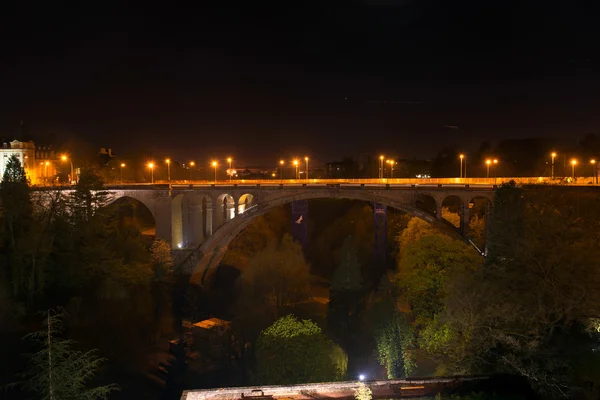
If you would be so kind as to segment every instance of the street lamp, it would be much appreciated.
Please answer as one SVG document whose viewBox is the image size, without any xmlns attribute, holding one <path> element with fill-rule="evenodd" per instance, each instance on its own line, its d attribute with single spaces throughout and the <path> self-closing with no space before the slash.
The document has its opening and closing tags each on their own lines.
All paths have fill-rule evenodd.
<svg viewBox="0 0 600 400">
<path fill-rule="evenodd" d="M 70 183 L 72 184 L 74 180 L 75 181 L 76 181 L 74 177 L 74 170 L 72 161 L 65 155 L 62 155 L 61 158 L 62 161 L 70 161 L 71 167 Z"/>
<path fill-rule="evenodd" d="M 465 158 L 464 154 L 460 154 L 459 156 L 460 162 L 460 170 L 459 177 L 462 178 L 463 176 L 463 159 Z"/>
<path fill-rule="evenodd" d="M 120 166 L 120 179 L 122 185 L 123 183 L 123 169 L 126 165 L 125 163 L 121 163 Z"/>
<path fill-rule="evenodd" d="M 304 159 L 306 164 L 306 168 L 305 175 L 306 175 L 305 177 L 308 182 L 309 176 L 308 168 L 309 162 L 309 158 L 306 156 Z"/>
<path fill-rule="evenodd" d="M 572 169 L 572 180 L 574 183 L 575 179 L 575 165 L 577 164 L 577 160 L 576 159 L 572 159 L 571 161 Z"/>
<path fill-rule="evenodd" d="M 293 164 L 295 167 L 295 179 L 298 179 L 298 170 L 299 162 L 296 158 L 296 160 L 293 160 Z"/>
<path fill-rule="evenodd" d="M 381 154 L 379 158 L 380 160 L 379 177 L 381 179 L 383 179 L 383 168 L 384 156 L 382 155 Z"/>
<path fill-rule="evenodd" d="M 196 166 L 194 161 L 191 161 L 189 165 L 190 165 L 189 171 L 190 181 L 192 180 L 192 167 Z"/>
<path fill-rule="evenodd" d="M 227 161 L 229 164 L 229 179 L 231 183 L 233 173 L 232 164 L 232 158 L 228 156 Z"/>
<path fill-rule="evenodd" d="M 490 166 L 492 161 L 489 159 L 486 160 L 487 170 L 487 177 L 489 180 L 489 174 Z"/>
<path fill-rule="evenodd" d="M 279 165 L 280 163 L 280 179 L 282 182 L 282 174 L 284 163 L 285 163 L 284 160 L 280 160 Z"/>
<path fill-rule="evenodd" d="M 393 161 L 395 160 L 389 160 L 387 161 L 390 165 L 390 178 L 394 179 L 393 178 L 393 167 L 395 162 Z"/>
<path fill-rule="evenodd" d="M 555 159 L 557 155 L 555 152 L 552 152 L 551 155 L 551 179 L 554 179 L 555 163 Z"/>
<path fill-rule="evenodd" d="M 597 184 L 597 177 L 596 160 L 591 158 L 590 163 L 592 166 L 592 178 L 593 178 L 592 182 Z"/>
<path fill-rule="evenodd" d="M 48 162 L 50 161 L 46 161 L 44 165 L 44 175 L 47 183 L 47 168 L 50 163 Z"/>
<path fill-rule="evenodd" d="M 168 158 L 164 161 L 166 161 L 168 168 L 168 179 L 169 183 L 171 181 L 170 170 L 170 164 L 171 160 Z"/>
<path fill-rule="evenodd" d="M 152 162 L 151 161 L 148 165 L 149 169 L 150 167 L 151 173 L 151 183 L 154 184 L 153 169 L 154 171 L 155 164 Z"/>
<path fill-rule="evenodd" d="M 217 180 L 217 165 L 218 165 L 217 161 L 214 161 L 213 160 L 212 165 L 214 169 L 214 181 L 216 184 Z"/>
</svg>

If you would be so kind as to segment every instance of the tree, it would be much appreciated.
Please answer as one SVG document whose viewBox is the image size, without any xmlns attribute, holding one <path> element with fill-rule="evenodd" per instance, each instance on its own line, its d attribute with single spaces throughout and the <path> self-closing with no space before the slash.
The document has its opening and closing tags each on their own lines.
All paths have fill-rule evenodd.
<svg viewBox="0 0 600 400">
<path fill-rule="evenodd" d="M 406 245 L 401 252 L 401 256 L 398 261 L 398 272 L 396 279 L 410 305 L 413 316 L 420 322 L 433 319 L 435 315 L 443 309 L 444 301 L 448 293 L 446 284 L 451 276 L 461 270 L 475 271 L 483 264 L 483 259 L 470 247 L 464 243 L 453 239 L 445 235 L 437 233 L 422 236 L 415 242 Z"/>
<path fill-rule="evenodd" d="M 111 196 L 109 192 L 105 190 L 103 180 L 90 167 L 82 168 L 80 176 L 74 191 L 71 195 L 71 212 L 75 221 L 90 221 L 95 214 L 97 210 L 107 205 L 110 200 Z"/>
<path fill-rule="evenodd" d="M 354 398 L 357 400 L 371 400 L 372 398 L 372 392 L 370 388 L 363 382 L 358 382 L 358 386 L 357 387 L 354 391 Z"/>
<path fill-rule="evenodd" d="M 255 254 L 248 262 L 248 266 L 238 280 L 239 296 L 236 303 L 236 325 L 243 329 L 242 335 L 246 340 L 253 341 L 263 328 L 268 326 L 280 316 L 295 310 L 299 304 L 309 299 L 309 268 L 300 245 L 294 241 L 290 235 L 285 234 L 280 242 L 272 242 L 264 249 Z"/>
<path fill-rule="evenodd" d="M 308 299 L 309 273 L 309 268 L 304 258 L 301 246 L 293 240 L 290 235 L 285 235 L 279 244 L 271 243 L 263 250 L 257 253 L 249 262 L 248 268 L 241 276 L 242 291 L 246 300 L 252 299 L 272 309 L 276 314 L 283 308 L 304 300 Z"/>
<path fill-rule="evenodd" d="M 256 356 L 259 381 L 263 384 L 291 384 L 340 380 L 345 376 L 344 363 L 345 353 L 331 343 L 316 324 L 309 320 L 298 320 L 292 314 L 279 319 L 272 325 L 262 332 L 256 343 Z"/>
<path fill-rule="evenodd" d="M 30 357 L 29 369 L 25 373 L 26 380 L 21 383 L 26 390 L 36 394 L 38 398 L 52 400 L 107 399 L 109 394 L 119 388 L 115 384 L 90 388 L 86 387 L 104 360 L 95 356 L 93 350 L 86 352 L 77 351 L 72 349 L 74 342 L 60 337 L 62 330 L 62 324 L 65 314 L 48 311 L 45 318 L 45 329 L 27 335 L 24 337 L 38 344 L 39 350 Z"/>
<path fill-rule="evenodd" d="M 456 273 L 450 284 L 444 311 L 438 314 L 437 328 L 432 330 L 430 337 L 440 339 L 438 343 L 431 342 L 438 353 L 445 353 L 453 371 L 468 373 L 499 371 L 516 373 L 528 379 L 534 388 L 546 396 L 564 397 L 574 389 L 586 386 L 575 372 L 600 344 L 597 334 L 589 330 L 589 317 L 600 315 L 600 274 L 596 262 L 600 257 L 597 233 L 600 229 L 600 218 L 595 193 L 582 191 L 567 193 L 552 188 L 526 191 L 513 185 L 505 185 L 497 191 L 492 222 L 492 233 L 488 247 L 490 251 L 485 268 L 471 273 Z M 594 361 L 598 369 L 597 357 Z"/>
<path fill-rule="evenodd" d="M 409 375 L 413 370 L 416 365 L 411 356 L 410 347 L 413 346 L 414 338 L 413 330 L 405 314 L 397 312 L 393 312 L 390 318 L 381 324 L 377 330 L 375 338 L 376 342 L 377 356 L 379 361 L 386 369 L 388 379 L 403 378 Z"/>
<path fill-rule="evenodd" d="M 0 195 L 3 241 L 0 261 L 11 283 L 13 295 L 24 297 L 30 304 L 35 295 L 43 291 L 45 278 L 43 257 L 36 257 L 40 254 L 41 232 L 40 225 L 34 221 L 33 208 L 26 174 L 18 158 L 14 155 L 9 158 L 0 186 Z"/>
<path fill-rule="evenodd" d="M 360 306 L 362 302 L 362 284 L 361 267 L 358 260 L 352 237 L 348 236 L 345 240 L 340 251 L 340 260 L 339 265 L 334 274 L 330 289 L 330 300 L 328 304 L 327 313 L 329 332 L 341 343 L 348 349 L 351 345 L 352 340 L 360 329 L 357 324 L 360 320 Z"/>
<path fill-rule="evenodd" d="M 338 292 L 354 292 L 362 290 L 362 284 L 361 267 L 358 260 L 352 237 L 348 236 L 345 240 L 340 251 L 340 261 L 338 267 L 335 271 L 331 284 L 331 290 Z"/>
</svg>

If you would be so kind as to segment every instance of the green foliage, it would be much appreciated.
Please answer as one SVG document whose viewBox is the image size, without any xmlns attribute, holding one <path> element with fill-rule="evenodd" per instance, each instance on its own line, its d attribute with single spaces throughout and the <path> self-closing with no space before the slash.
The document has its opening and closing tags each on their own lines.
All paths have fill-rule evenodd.
<svg viewBox="0 0 600 400">
<path fill-rule="evenodd" d="M 410 304 L 412 312 L 415 318 L 429 320 L 442 310 L 447 292 L 446 284 L 451 276 L 461 270 L 473 271 L 481 267 L 483 260 L 472 248 L 461 242 L 439 233 L 428 233 L 428 228 L 424 234 L 412 233 L 414 239 L 405 242 L 398 264 L 397 282 L 403 290 L 406 298 Z"/>
<path fill-rule="evenodd" d="M 448 207 L 443 207 L 442 210 L 442 218 L 449 222 L 450 223 L 457 228 L 459 228 L 461 223 L 460 218 L 461 218 L 459 214 L 455 212 L 451 212 Z"/>
<path fill-rule="evenodd" d="M 19 159 L 16 155 L 12 155 L 8 160 L 6 164 L 4 173 L 2 179 L 2 184 L 6 185 L 13 184 L 28 184 L 29 182 L 24 169 Z"/>
<path fill-rule="evenodd" d="M 378 360 L 386 369 L 388 379 L 403 378 L 407 376 L 413 371 L 416 366 L 415 362 L 411 356 L 410 348 L 413 344 L 414 340 L 414 335 L 413 330 L 405 315 L 401 313 L 395 312 L 392 316 L 377 329 L 376 338 L 376 345 Z"/>
<path fill-rule="evenodd" d="M 56 400 L 107 399 L 109 394 L 119 388 L 113 384 L 91 388 L 87 387 L 89 383 L 96 373 L 104 360 L 95 356 L 93 351 L 83 352 L 72 349 L 74 342 L 60 337 L 62 326 L 62 321 L 65 315 L 61 313 L 55 314 L 50 310 L 45 317 L 45 329 L 29 334 L 25 338 L 34 341 L 39 346 L 39 350 L 30 356 L 29 368 L 25 374 L 26 380 L 21 383 L 26 390 L 35 394 L 40 399 Z"/>
<path fill-rule="evenodd" d="M 363 382 L 358 382 L 357 388 L 354 389 L 354 398 L 357 400 L 371 400 L 372 398 L 372 392 L 370 388 Z"/>
<path fill-rule="evenodd" d="M 358 291 L 362 289 L 362 284 L 361 267 L 358 260 L 352 237 L 350 236 L 345 239 L 340 252 L 340 260 L 338 268 L 335 271 L 333 279 L 331 283 L 331 290 L 336 291 Z"/>
<path fill-rule="evenodd" d="M 298 320 L 292 314 L 279 319 L 272 325 L 262 332 L 256 343 L 256 355 L 259 383 L 264 384 L 289 384 L 332 381 L 343 379 L 345 375 L 343 356 L 343 351 L 331 343 L 316 324 L 309 320 Z"/>
<path fill-rule="evenodd" d="M 421 335 L 427 338 L 441 338 L 431 350 L 446 357 L 451 371 L 462 373 L 478 373 L 493 370 L 519 374 L 528 379 L 532 386 L 545 396 L 564 397 L 574 390 L 580 390 L 591 382 L 598 382 L 598 377 L 577 369 L 586 364 L 588 371 L 598 369 L 600 360 L 590 356 L 600 344 L 598 336 L 586 331 L 589 317 L 600 315 L 600 274 L 596 260 L 600 259 L 600 249 L 598 245 L 600 226 L 599 200 L 594 193 L 582 191 L 568 193 L 551 188 L 526 191 L 513 185 L 505 185 L 498 190 L 493 217 L 488 259 L 485 268 L 478 271 L 454 274 L 449 284 L 444 309 L 439 315 L 437 326 L 430 327 L 436 334 Z"/>
</svg>

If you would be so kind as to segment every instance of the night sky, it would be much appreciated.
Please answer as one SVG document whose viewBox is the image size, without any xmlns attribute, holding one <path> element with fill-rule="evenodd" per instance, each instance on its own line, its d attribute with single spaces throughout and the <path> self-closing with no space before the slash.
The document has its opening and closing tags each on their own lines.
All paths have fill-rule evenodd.
<svg viewBox="0 0 600 400">
<path fill-rule="evenodd" d="M 204 160 L 231 155 L 244 164 L 270 164 L 281 158 L 308 155 L 319 163 L 372 151 L 408 158 L 433 156 L 444 146 L 453 144 L 465 150 L 475 150 L 483 140 L 551 136 L 575 142 L 588 132 L 600 132 L 600 55 L 598 9 L 585 8 L 567 0 L 559 7 L 512 6 L 510 2 L 463 2 L 393 1 L 369 2 L 343 8 L 286 8 L 286 1 L 276 8 L 179 9 L 165 1 L 163 9 L 93 8 L 89 5 L 65 9 L 50 1 L 44 10 L 24 1 L 19 8 L 5 7 L 0 18 L 0 136 L 7 137 L 15 134 L 22 119 L 34 134 L 58 133 L 61 139 L 75 136 L 122 154 L 141 149 L 186 160 Z"/>
</svg>

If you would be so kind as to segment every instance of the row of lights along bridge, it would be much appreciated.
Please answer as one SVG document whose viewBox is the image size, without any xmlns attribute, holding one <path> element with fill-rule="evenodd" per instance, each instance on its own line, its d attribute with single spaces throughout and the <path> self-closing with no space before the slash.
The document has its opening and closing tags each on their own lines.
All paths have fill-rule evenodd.
<svg viewBox="0 0 600 400">
<path fill-rule="evenodd" d="M 390 159 L 386 160 L 382 154 L 379 158 L 379 179 L 384 179 L 384 164 L 390 165 L 390 178 L 393 178 L 394 165 L 398 163 Z M 459 178 L 467 178 L 467 157 L 463 154 L 459 155 L 460 165 Z M 499 162 L 497 158 L 491 159 L 489 158 L 485 160 L 486 170 L 486 177 L 490 178 L 490 168 L 496 167 Z M 227 172 L 230 182 L 237 173 L 233 168 L 233 159 L 229 156 L 226 160 L 228 164 L 229 168 Z M 295 169 L 295 179 L 300 179 L 300 172 L 299 170 L 301 161 L 295 158 L 291 163 Z M 556 152 L 550 153 L 551 163 L 551 178 L 554 179 Z M 154 162 L 149 162 L 147 165 L 151 172 L 151 180 L 154 184 L 154 170 L 158 165 Z M 74 180 L 74 170 L 72 160 L 65 155 L 61 155 L 61 161 L 70 161 L 71 169 L 71 176 Z M 309 180 L 309 157 L 304 157 L 305 165 L 305 179 Z M 578 163 L 578 159 L 571 159 L 570 163 L 572 167 L 572 179 L 575 179 L 575 168 Z M 217 181 L 217 168 L 220 164 L 215 160 L 210 163 L 214 170 L 214 180 Z M 280 160 L 278 168 L 279 174 L 279 178 L 282 179 L 283 169 L 286 164 L 284 160 Z M 171 161 L 168 157 L 165 161 L 167 168 L 168 181 L 172 180 L 171 179 L 170 169 L 171 165 Z M 120 179 L 123 183 L 123 169 L 127 165 L 124 163 L 120 163 Z M 594 168 L 592 176 L 596 176 L 596 160 L 591 158 L 590 163 Z M 193 167 L 196 165 L 194 161 L 191 161 L 188 166 Z M 192 170 L 190 167 L 190 180 L 192 180 Z M 272 177 L 276 177 L 274 173 Z"/>
<path fill-rule="evenodd" d="M 386 160 L 382 154 L 379 158 L 379 179 L 384 179 L 384 163 L 390 165 L 390 178 L 393 178 L 394 165 L 398 163 L 392 159 Z M 463 154 L 459 155 L 460 165 L 459 178 L 467 178 L 467 157 Z M 490 178 L 490 168 L 496 167 L 499 162 L 497 158 L 491 159 L 489 158 L 485 160 L 486 170 L 486 177 Z M 227 160 L 229 167 L 228 173 L 230 182 L 236 173 L 232 166 L 232 158 L 228 156 Z M 299 172 L 300 160 L 295 159 L 291 162 L 295 169 L 295 178 L 300 179 Z M 551 178 L 554 179 L 554 170 L 555 160 L 557 156 L 556 152 L 550 153 L 551 161 Z M 578 159 L 571 159 L 570 163 L 572 167 L 572 179 L 575 179 L 575 167 L 578 163 Z M 309 158 L 305 156 L 305 180 L 309 179 L 308 167 L 309 163 Z M 211 165 L 214 169 L 214 180 L 217 181 L 217 173 L 218 161 L 212 161 Z M 286 162 L 280 159 L 279 166 L 279 178 L 282 179 L 282 172 Z M 148 165 L 152 172 L 152 183 L 154 183 L 153 171 L 156 164 L 151 161 Z M 170 182 L 170 159 L 166 159 L 168 170 L 168 179 Z M 591 158 L 590 163 L 594 168 L 593 175 L 596 175 L 595 168 L 596 160 Z M 193 167 L 196 164 L 192 161 L 189 165 Z M 121 169 L 126 165 L 121 164 Z M 190 181 L 191 179 L 191 168 L 190 170 Z M 121 181 L 122 179 L 122 170 L 121 171 Z M 495 175 L 496 170 L 493 170 Z"/>
<path fill-rule="evenodd" d="M 230 182 L 237 173 L 233 168 L 233 159 L 229 156 L 226 160 L 228 164 L 229 168 L 227 172 Z M 300 160 L 295 159 L 291 162 L 295 169 L 295 178 L 299 180 L 299 174 Z M 154 170 L 157 165 L 155 162 L 149 162 L 147 165 L 151 172 L 151 182 L 154 183 Z M 214 170 L 214 181 L 217 182 L 217 168 L 220 164 L 215 160 L 210 163 Z M 304 157 L 305 165 L 305 179 L 309 178 L 308 170 L 309 172 L 309 157 Z M 169 182 L 171 179 L 170 169 L 171 161 L 168 157 L 165 161 L 167 165 L 167 178 Z M 285 164 L 285 160 L 280 160 L 279 165 L 280 180 L 282 177 L 282 171 Z M 195 166 L 195 162 L 191 161 L 189 164 L 191 168 Z M 121 182 L 122 180 L 122 169 L 126 165 L 121 163 Z M 192 180 L 192 170 L 190 167 L 190 180 Z"/>
</svg>

